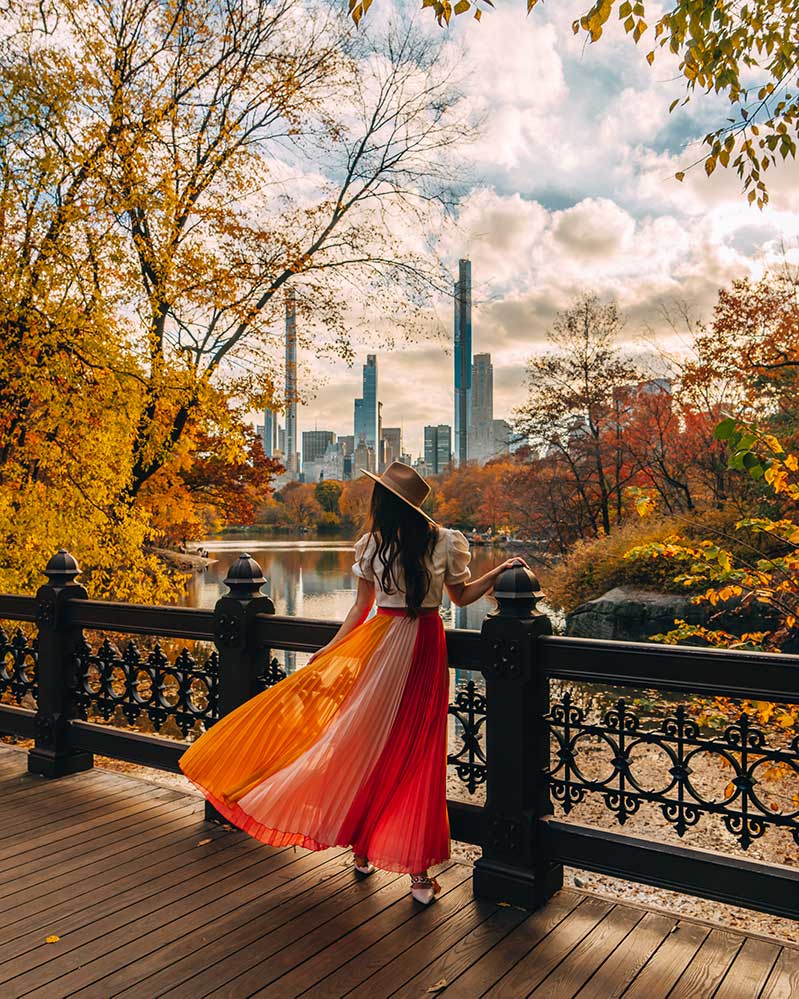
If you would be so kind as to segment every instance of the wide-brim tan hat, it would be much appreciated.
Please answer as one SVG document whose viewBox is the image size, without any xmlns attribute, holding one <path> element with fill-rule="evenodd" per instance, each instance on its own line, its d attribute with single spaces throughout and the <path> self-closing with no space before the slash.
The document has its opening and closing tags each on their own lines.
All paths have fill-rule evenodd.
<svg viewBox="0 0 799 999">
<path fill-rule="evenodd" d="M 427 519 L 433 525 L 437 522 L 422 509 L 421 505 L 427 497 L 430 491 L 430 486 L 412 467 L 399 461 L 392 461 L 380 476 L 366 469 L 359 470 L 391 492 Z"/>
</svg>

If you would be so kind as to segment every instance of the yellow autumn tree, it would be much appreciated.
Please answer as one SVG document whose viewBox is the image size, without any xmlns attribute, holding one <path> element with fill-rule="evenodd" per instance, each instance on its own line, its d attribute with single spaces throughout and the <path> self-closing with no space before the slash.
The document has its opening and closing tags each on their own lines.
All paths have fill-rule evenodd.
<svg viewBox="0 0 799 999">
<path fill-rule="evenodd" d="M 373 42 L 356 36 L 338 13 L 295 0 L 260 0 L 232 5 L 220 0 L 176 0 L 170 3 L 11 0 L 6 11 L 16 28 L 0 44 L 0 271 L 5 291 L 0 306 L 0 533 L 3 543 L 2 584 L 17 589 L 35 585 L 39 565 L 54 546 L 66 543 L 85 564 L 93 591 L 166 600 L 176 585 L 143 548 L 156 520 L 171 509 L 157 490 L 192 459 L 194 444 L 219 417 L 220 400 L 234 400 L 240 412 L 275 402 L 285 290 L 295 288 L 301 343 L 313 342 L 315 353 L 351 356 L 357 300 L 383 303 L 396 328 L 414 317 L 441 275 L 437 263 L 414 252 L 414 232 L 429 223 L 448 187 L 447 149 L 469 131 L 436 45 L 403 28 Z"/>
</svg>

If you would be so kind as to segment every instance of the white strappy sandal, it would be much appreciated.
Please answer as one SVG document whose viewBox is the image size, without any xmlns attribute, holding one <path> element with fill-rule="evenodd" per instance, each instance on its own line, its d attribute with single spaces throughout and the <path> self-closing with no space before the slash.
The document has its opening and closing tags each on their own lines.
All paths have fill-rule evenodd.
<svg viewBox="0 0 799 999">
<path fill-rule="evenodd" d="M 368 876 L 374 873 L 378 869 L 367 859 L 369 858 L 353 854 L 353 863 L 355 871 L 361 876 L 364 877 Z"/>
<path fill-rule="evenodd" d="M 425 905 L 432 903 L 441 891 L 441 887 L 435 878 L 431 878 L 426 874 L 415 875 L 411 874 L 411 896 L 417 901 Z"/>
</svg>

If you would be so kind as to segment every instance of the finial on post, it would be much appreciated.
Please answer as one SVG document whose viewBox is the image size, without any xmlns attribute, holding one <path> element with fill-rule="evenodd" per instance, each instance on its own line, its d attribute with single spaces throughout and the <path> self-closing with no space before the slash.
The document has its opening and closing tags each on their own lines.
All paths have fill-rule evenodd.
<svg viewBox="0 0 799 999">
<path fill-rule="evenodd" d="M 493 595 L 498 604 L 498 609 L 491 615 L 519 618 L 529 617 L 536 613 L 537 602 L 543 597 L 538 579 L 531 570 L 522 565 L 516 565 L 505 569 L 500 573 L 494 586 Z"/>
<path fill-rule="evenodd" d="M 81 571 L 76 559 L 64 548 L 60 547 L 56 553 L 51 557 L 46 566 L 44 572 L 51 586 L 63 586 L 73 584 Z"/>
<path fill-rule="evenodd" d="M 230 596 L 245 600 L 257 596 L 261 588 L 267 581 L 258 562 L 247 553 L 242 553 L 230 567 L 223 583 L 230 589 Z"/>
</svg>

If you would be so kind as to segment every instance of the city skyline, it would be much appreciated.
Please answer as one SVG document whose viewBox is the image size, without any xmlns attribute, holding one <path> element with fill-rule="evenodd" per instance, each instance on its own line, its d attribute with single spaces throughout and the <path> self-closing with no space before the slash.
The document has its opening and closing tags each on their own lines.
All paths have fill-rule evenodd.
<svg viewBox="0 0 799 999">
<path fill-rule="evenodd" d="M 363 470 L 382 472 L 394 459 L 415 465 L 422 474 L 440 474 L 452 466 L 473 460 L 482 463 L 510 449 L 511 429 L 507 421 L 493 418 L 493 366 L 490 352 L 472 354 L 471 260 L 460 258 L 453 294 L 454 308 L 452 330 L 454 369 L 452 382 L 454 403 L 452 422 L 425 423 L 421 445 L 417 454 L 403 443 L 403 427 L 384 427 L 377 353 L 368 353 L 361 369 L 361 394 L 352 400 L 352 434 L 342 434 L 331 427 L 319 427 L 317 419 L 312 430 L 298 428 L 297 399 L 302 393 L 297 374 L 297 336 L 294 294 L 289 289 L 286 295 L 285 344 L 285 426 L 279 427 L 279 412 L 266 408 L 261 425 L 256 425 L 267 455 L 282 458 L 286 471 L 281 478 L 311 481 L 357 477 Z"/>
</svg>

